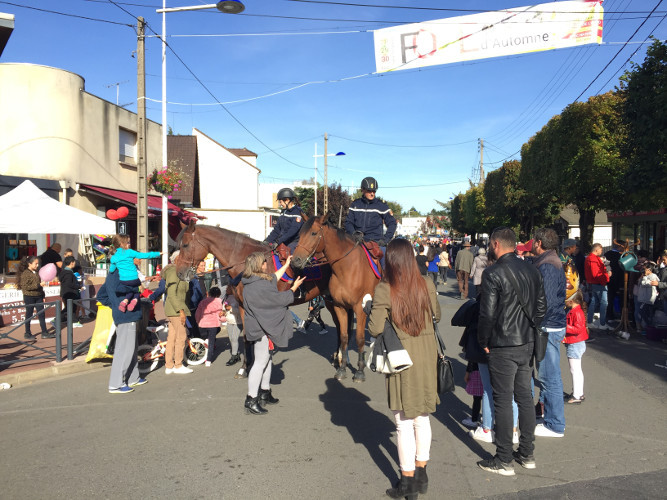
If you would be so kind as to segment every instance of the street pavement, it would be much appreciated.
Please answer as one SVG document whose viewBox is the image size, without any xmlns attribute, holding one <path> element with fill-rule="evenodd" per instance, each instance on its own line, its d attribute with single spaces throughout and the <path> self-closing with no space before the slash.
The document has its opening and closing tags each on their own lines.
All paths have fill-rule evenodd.
<svg viewBox="0 0 667 500">
<path fill-rule="evenodd" d="M 0 391 L 1 498 L 13 499 L 79 498 L 380 499 L 398 476 L 394 426 L 387 406 L 383 376 L 368 372 L 366 383 L 353 383 L 351 377 L 337 382 L 328 358 L 337 347 L 333 326 L 327 335 L 318 335 L 316 323 L 308 334 L 295 333 L 289 348 L 276 353 L 272 380 L 274 395 L 281 400 L 264 416 L 246 415 L 242 409 L 248 380 L 234 378 L 237 366 L 225 367 L 229 354 L 227 338 L 218 339 L 220 354 L 211 367 L 196 366 L 190 375 L 165 375 L 163 367 L 148 376 L 149 383 L 124 396 L 107 394 L 108 367 Z M 635 337 L 627 342 L 602 333 L 593 337 L 583 358 L 586 401 L 578 406 L 565 406 L 567 425 L 564 439 L 536 438 L 536 470 L 526 470 L 517 465 L 514 478 L 484 473 L 475 463 L 494 454 L 494 445 L 473 441 L 459 422 L 469 414 L 472 399 L 463 388 L 464 363 L 457 342 L 463 330 L 448 325 L 460 302 L 455 281 L 451 280 L 439 288 L 443 317 L 440 326 L 453 361 L 458 385 L 454 394 L 445 395 L 432 419 L 433 441 L 428 469 L 430 480 L 428 498 L 596 498 L 619 499 L 663 498 L 667 487 L 667 429 L 665 425 L 667 386 L 667 346 Z M 561 362 L 565 391 L 572 387 L 563 348 Z M 307 316 L 304 305 L 293 308 L 302 317 Z M 356 366 L 356 352 L 350 351 L 351 365 Z M 322 315 L 328 326 L 333 324 L 327 312 Z"/>
</svg>

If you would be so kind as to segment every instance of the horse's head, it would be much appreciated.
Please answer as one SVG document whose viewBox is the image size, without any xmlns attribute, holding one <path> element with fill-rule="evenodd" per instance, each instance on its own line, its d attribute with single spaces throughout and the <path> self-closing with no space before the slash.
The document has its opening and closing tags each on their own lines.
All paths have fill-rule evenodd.
<svg viewBox="0 0 667 500">
<path fill-rule="evenodd" d="M 194 221 L 191 221 L 188 226 L 184 228 L 178 238 L 179 248 L 179 254 L 174 263 L 180 280 L 189 281 L 194 278 L 198 264 L 205 259 L 209 252 L 207 244 L 198 238 Z"/>
<path fill-rule="evenodd" d="M 306 221 L 302 227 L 299 234 L 299 243 L 292 255 L 291 266 L 296 270 L 302 270 L 314 254 L 319 252 L 323 252 L 324 246 L 323 232 L 326 225 L 326 213 L 320 217 L 313 217 Z"/>
</svg>

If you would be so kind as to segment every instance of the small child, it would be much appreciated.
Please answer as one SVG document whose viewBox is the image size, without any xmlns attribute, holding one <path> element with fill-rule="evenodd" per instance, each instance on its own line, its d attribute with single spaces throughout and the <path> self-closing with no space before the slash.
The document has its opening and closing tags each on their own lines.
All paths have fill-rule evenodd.
<svg viewBox="0 0 667 500">
<path fill-rule="evenodd" d="M 195 313 L 195 318 L 199 327 L 200 334 L 207 339 L 208 352 L 205 366 L 210 368 L 215 352 L 215 343 L 216 337 L 220 330 L 221 318 L 223 318 L 224 314 L 220 288 L 213 286 L 208 292 L 207 297 L 200 302 Z"/>
<path fill-rule="evenodd" d="M 76 265 L 76 260 L 72 255 L 64 258 L 59 280 L 61 285 L 61 296 L 63 304 L 61 319 L 61 324 L 66 324 L 67 318 L 67 303 L 68 299 L 76 300 L 80 299 L 81 282 L 75 277 L 74 269 Z M 78 321 L 73 323 L 73 328 L 79 328 L 83 326 Z M 73 306 L 73 314 L 76 309 L 76 303 Z"/>
<path fill-rule="evenodd" d="M 231 346 L 231 357 L 226 364 L 226 366 L 231 366 L 239 362 L 241 359 L 239 352 L 239 344 L 240 330 L 237 323 L 240 319 L 238 308 L 238 303 L 233 294 L 233 290 L 231 286 L 227 286 L 226 299 L 224 305 L 226 312 L 227 324 L 227 332 Z"/>
<path fill-rule="evenodd" d="M 476 428 L 479 424 L 480 411 L 482 403 L 483 389 L 482 381 L 477 363 L 469 361 L 465 372 L 464 380 L 466 383 L 466 393 L 473 396 L 473 402 L 471 410 L 471 416 L 462 420 L 463 425 L 470 428 Z"/>
<path fill-rule="evenodd" d="M 581 364 L 581 359 L 586 349 L 586 345 L 585 341 L 589 338 L 587 326 L 586 313 L 586 307 L 581 290 L 579 288 L 565 303 L 569 309 L 566 320 L 566 335 L 563 341 L 566 346 L 566 352 L 572 378 L 573 391 L 570 397 L 567 401 L 568 404 L 581 404 L 584 400 L 584 377 Z"/>
<path fill-rule="evenodd" d="M 651 285 L 651 282 L 660 281 L 656 274 L 657 266 L 654 262 L 647 261 L 644 268 L 644 274 L 640 279 L 638 285 L 638 299 L 640 310 L 640 314 L 642 330 L 641 334 L 645 335 L 646 326 L 652 325 L 654 311 L 653 307 L 658 295 L 657 287 Z"/>
<path fill-rule="evenodd" d="M 139 277 L 137 267 L 134 262 L 134 258 L 145 259 L 150 259 L 159 257 L 162 252 L 138 252 L 130 248 L 130 236 L 123 234 L 118 234 L 113 237 L 111 249 L 109 250 L 111 266 L 108 271 L 113 272 L 118 268 L 120 284 L 135 289 L 127 293 L 125 297 L 120 303 L 118 308 L 121 312 L 125 312 L 126 310 L 133 311 L 137 304 L 139 299 L 139 287 L 142 282 Z"/>
<path fill-rule="evenodd" d="M 313 321 L 313 320 L 317 320 L 321 328 L 319 334 L 323 335 L 327 333 L 326 325 L 323 321 L 321 317 L 321 311 L 325 305 L 324 300 L 321 296 L 317 296 L 310 301 L 308 306 L 309 314 L 303 326 L 302 331 L 305 333 L 308 328 Z"/>
</svg>

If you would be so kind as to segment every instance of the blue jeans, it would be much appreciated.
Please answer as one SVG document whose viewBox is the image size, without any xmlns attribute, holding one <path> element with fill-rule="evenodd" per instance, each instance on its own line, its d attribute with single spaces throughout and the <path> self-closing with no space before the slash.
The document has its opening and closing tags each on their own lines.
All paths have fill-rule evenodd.
<svg viewBox="0 0 667 500">
<path fill-rule="evenodd" d="M 544 404 L 544 426 L 557 433 L 563 433 L 565 429 L 564 402 L 563 397 L 563 386 L 560 367 L 560 345 L 566 333 L 566 327 L 556 331 L 550 331 L 548 334 L 548 342 L 544 359 L 537 364 L 538 372 L 537 383 L 540 390 L 540 399 Z"/>
<path fill-rule="evenodd" d="M 512 412 L 512 396 L 518 405 L 520 434 L 518 451 L 525 456 L 532 456 L 534 449 L 534 432 L 536 419 L 531 390 L 531 380 L 532 368 L 530 363 L 533 352 L 533 342 L 521 346 L 498 348 L 491 348 L 488 359 L 488 368 L 491 375 L 496 419 L 496 456 L 503 462 L 508 463 L 512 462 L 513 445 L 512 440 L 512 427 L 510 419 Z M 560 396 L 562 405 L 562 393 Z"/>
<path fill-rule="evenodd" d="M 490 375 L 488 365 L 483 363 L 479 363 L 478 367 L 483 386 L 482 407 L 482 425 L 484 429 L 489 430 L 493 428 L 495 416 L 493 394 Z M 518 416 L 518 406 L 512 397 L 512 406 L 513 428 L 517 428 Z"/>
<path fill-rule="evenodd" d="M 592 284 L 591 287 L 591 300 L 588 309 L 588 316 L 587 320 L 590 324 L 593 320 L 593 315 L 597 307 L 599 306 L 600 316 L 600 325 L 606 325 L 607 305 L 607 289 L 606 285 Z"/>
</svg>

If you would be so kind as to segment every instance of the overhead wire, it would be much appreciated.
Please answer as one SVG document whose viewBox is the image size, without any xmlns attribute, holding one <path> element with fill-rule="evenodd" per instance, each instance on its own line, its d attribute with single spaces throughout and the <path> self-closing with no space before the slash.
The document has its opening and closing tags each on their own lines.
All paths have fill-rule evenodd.
<svg viewBox="0 0 667 500">
<path fill-rule="evenodd" d="M 134 25 L 112 21 L 105 19 L 96 18 L 85 16 L 53 10 L 18 4 L 12 2 L 4 1 L 0 1 L 0 4 L 4 4 L 27 9 L 74 18 L 116 25 L 134 28 Z"/>
</svg>

